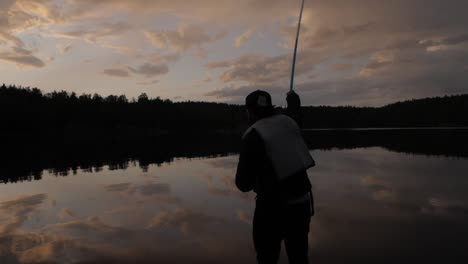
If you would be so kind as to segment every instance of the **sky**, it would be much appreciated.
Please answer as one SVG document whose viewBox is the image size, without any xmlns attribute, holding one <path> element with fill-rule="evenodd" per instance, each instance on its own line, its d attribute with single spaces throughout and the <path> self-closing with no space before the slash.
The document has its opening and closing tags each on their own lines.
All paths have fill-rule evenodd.
<svg viewBox="0 0 468 264">
<path fill-rule="evenodd" d="M 123 94 L 130 98 L 146 93 L 151 97 L 159 97 L 179 101 L 205 101 L 242 103 L 249 92 L 260 89 L 270 92 L 276 105 L 284 105 L 289 83 L 295 34 L 301 0 L 43 0 L 0 0 L 0 82 L 39 88 L 46 92 L 61 90 L 78 93 Z M 407 99 L 468 93 L 468 0 L 306 0 L 298 53 L 295 89 L 301 96 L 303 105 L 337 105 L 378 106 Z"/>
</svg>

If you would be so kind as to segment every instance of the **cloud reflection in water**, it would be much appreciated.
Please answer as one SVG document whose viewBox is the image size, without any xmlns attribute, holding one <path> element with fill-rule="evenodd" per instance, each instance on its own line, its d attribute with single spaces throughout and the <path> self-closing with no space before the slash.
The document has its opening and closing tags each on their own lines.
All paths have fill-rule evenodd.
<svg viewBox="0 0 468 264">
<path fill-rule="evenodd" d="M 238 193 L 233 183 L 237 156 L 219 158 L 180 160 L 161 166 L 150 166 L 143 176 L 137 166 L 122 170 L 104 170 L 93 173 L 78 172 L 76 176 L 58 179 L 44 172 L 43 180 L 26 184 L 22 183 L 0 186 L 0 263 L 56 262 L 61 263 L 136 263 L 140 262 L 181 263 L 255 263 L 250 224 L 254 205 L 254 195 Z M 468 243 L 468 196 L 466 192 L 468 180 L 463 174 L 468 168 L 466 159 L 420 156 L 394 153 L 378 148 L 348 150 L 313 151 L 318 166 L 310 171 L 316 200 L 317 214 L 312 220 L 310 240 L 312 260 L 316 263 L 370 262 L 387 263 L 400 263 L 422 260 L 426 262 L 442 262 L 450 256 L 465 257 Z M 15 193 L 30 193 L 19 197 Z"/>
</svg>

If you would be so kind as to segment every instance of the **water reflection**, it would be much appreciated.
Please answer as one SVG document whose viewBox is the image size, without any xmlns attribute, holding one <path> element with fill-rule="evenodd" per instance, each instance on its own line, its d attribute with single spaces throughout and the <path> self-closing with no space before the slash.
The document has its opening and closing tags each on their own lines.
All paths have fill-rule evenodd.
<svg viewBox="0 0 468 264">
<path fill-rule="evenodd" d="M 125 168 L 117 169 L 111 166 L 102 166 L 99 170 L 77 169 L 74 176 L 57 178 L 54 172 L 42 171 L 42 181 L 0 185 L 0 263 L 202 263 L 254 263 L 255 258 L 251 240 L 251 221 L 255 196 L 238 192 L 233 184 L 237 155 L 202 159 L 175 159 L 170 163 L 140 166 L 139 162 L 129 162 Z M 316 197 L 317 215 L 312 219 L 310 242 L 313 263 L 462 263 L 468 256 L 468 196 L 467 159 L 400 154 L 377 147 L 346 150 L 312 151 L 318 166 L 310 171 Z M 281 260 L 285 263 L 284 253 Z"/>
<path fill-rule="evenodd" d="M 239 140 L 239 135 L 224 134 L 202 135 L 182 134 L 184 135 L 171 135 L 155 138 L 141 138 L 130 141 L 119 141 L 79 142 L 57 141 L 53 142 L 29 141 L 14 140 L 2 143 L 0 151 L 0 183 L 11 183 L 26 181 L 40 180 L 45 171 L 58 177 L 63 177 L 76 174 L 80 171 L 99 173 L 104 168 L 111 170 L 119 170 L 138 165 L 143 170 L 147 170 L 150 165 L 160 165 L 178 158 L 200 158 L 226 156 L 238 152 Z M 448 130 L 393 130 L 320 130 L 304 131 L 304 135 L 311 149 L 320 150 L 381 147 L 391 151 L 421 155 L 438 156 L 468 158 L 468 129 Z M 227 164 L 219 164 L 223 167 Z"/>
<path fill-rule="evenodd" d="M 468 227 L 466 223 L 468 219 L 468 195 L 466 191 L 468 180 L 464 175 L 468 165 L 467 160 L 448 158 L 401 155 L 373 148 L 348 151 L 318 153 L 320 162 L 327 164 L 316 169 L 314 181 L 319 183 L 317 187 L 319 213 L 311 232 L 323 235 L 313 236 L 316 259 L 325 259 L 333 254 L 335 263 L 361 259 L 381 263 L 407 263 L 411 262 L 450 263 L 452 259 L 466 259 Z M 452 204 L 457 204 L 457 209 L 453 210 Z M 434 201 L 445 201 L 445 203 L 434 203 Z"/>
</svg>

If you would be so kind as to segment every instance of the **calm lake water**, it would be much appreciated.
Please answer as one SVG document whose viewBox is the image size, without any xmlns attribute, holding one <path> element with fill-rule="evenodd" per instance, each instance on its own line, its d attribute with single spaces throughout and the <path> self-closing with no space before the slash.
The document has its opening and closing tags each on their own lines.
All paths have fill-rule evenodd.
<svg viewBox="0 0 468 264">
<path fill-rule="evenodd" d="M 240 193 L 233 184 L 238 155 L 227 155 L 220 157 L 177 159 L 159 164 L 141 164 L 135 160 L 124 166 L 103 166 L 87 168 L 62 169 L 60 173 L 45 170 L 35 180 L 0 184 L 0 264 L 17 263 L 256 263 L 251 234 L 255 195 Z M 468 159 L 461 157 L 396 153 L 380 147 L 348 149 L 311 150 L 318 166 L 309 171 L 316 200 L 316 215 L 311 221 L 310 250 L 312 263 L 468 263 Z M 280 263 L 287 263 L 283 250 Z"/>
</svg>

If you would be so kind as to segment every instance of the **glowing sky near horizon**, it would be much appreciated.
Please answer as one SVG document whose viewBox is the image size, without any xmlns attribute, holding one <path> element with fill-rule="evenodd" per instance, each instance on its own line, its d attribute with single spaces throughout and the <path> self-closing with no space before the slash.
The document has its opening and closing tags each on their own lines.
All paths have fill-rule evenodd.
<svg viewBox="0 0 468 264">
<path fill-rule="evenodd" d="M 153 0 L 0 0 L 0 82 L 40 88 L 44 91 L 62 90 L 79 93 L 124 94 L 131 98 L 143 93 L 173 100 L 196 100 L 241 103 L 249 92 L 258 89 L 268 90 L 272 95 L 276 104 L 284 104 L 284 96 L 288 89 L 294 34 L 301 0 Z M 464 93 L 468 93 L 468 0 L 397 0 L 393 1 L 367 0 L 307 0 L 298 57 L 296 88 L 306 105 L 381 105 L 399 100 Z"/>
</svg>

